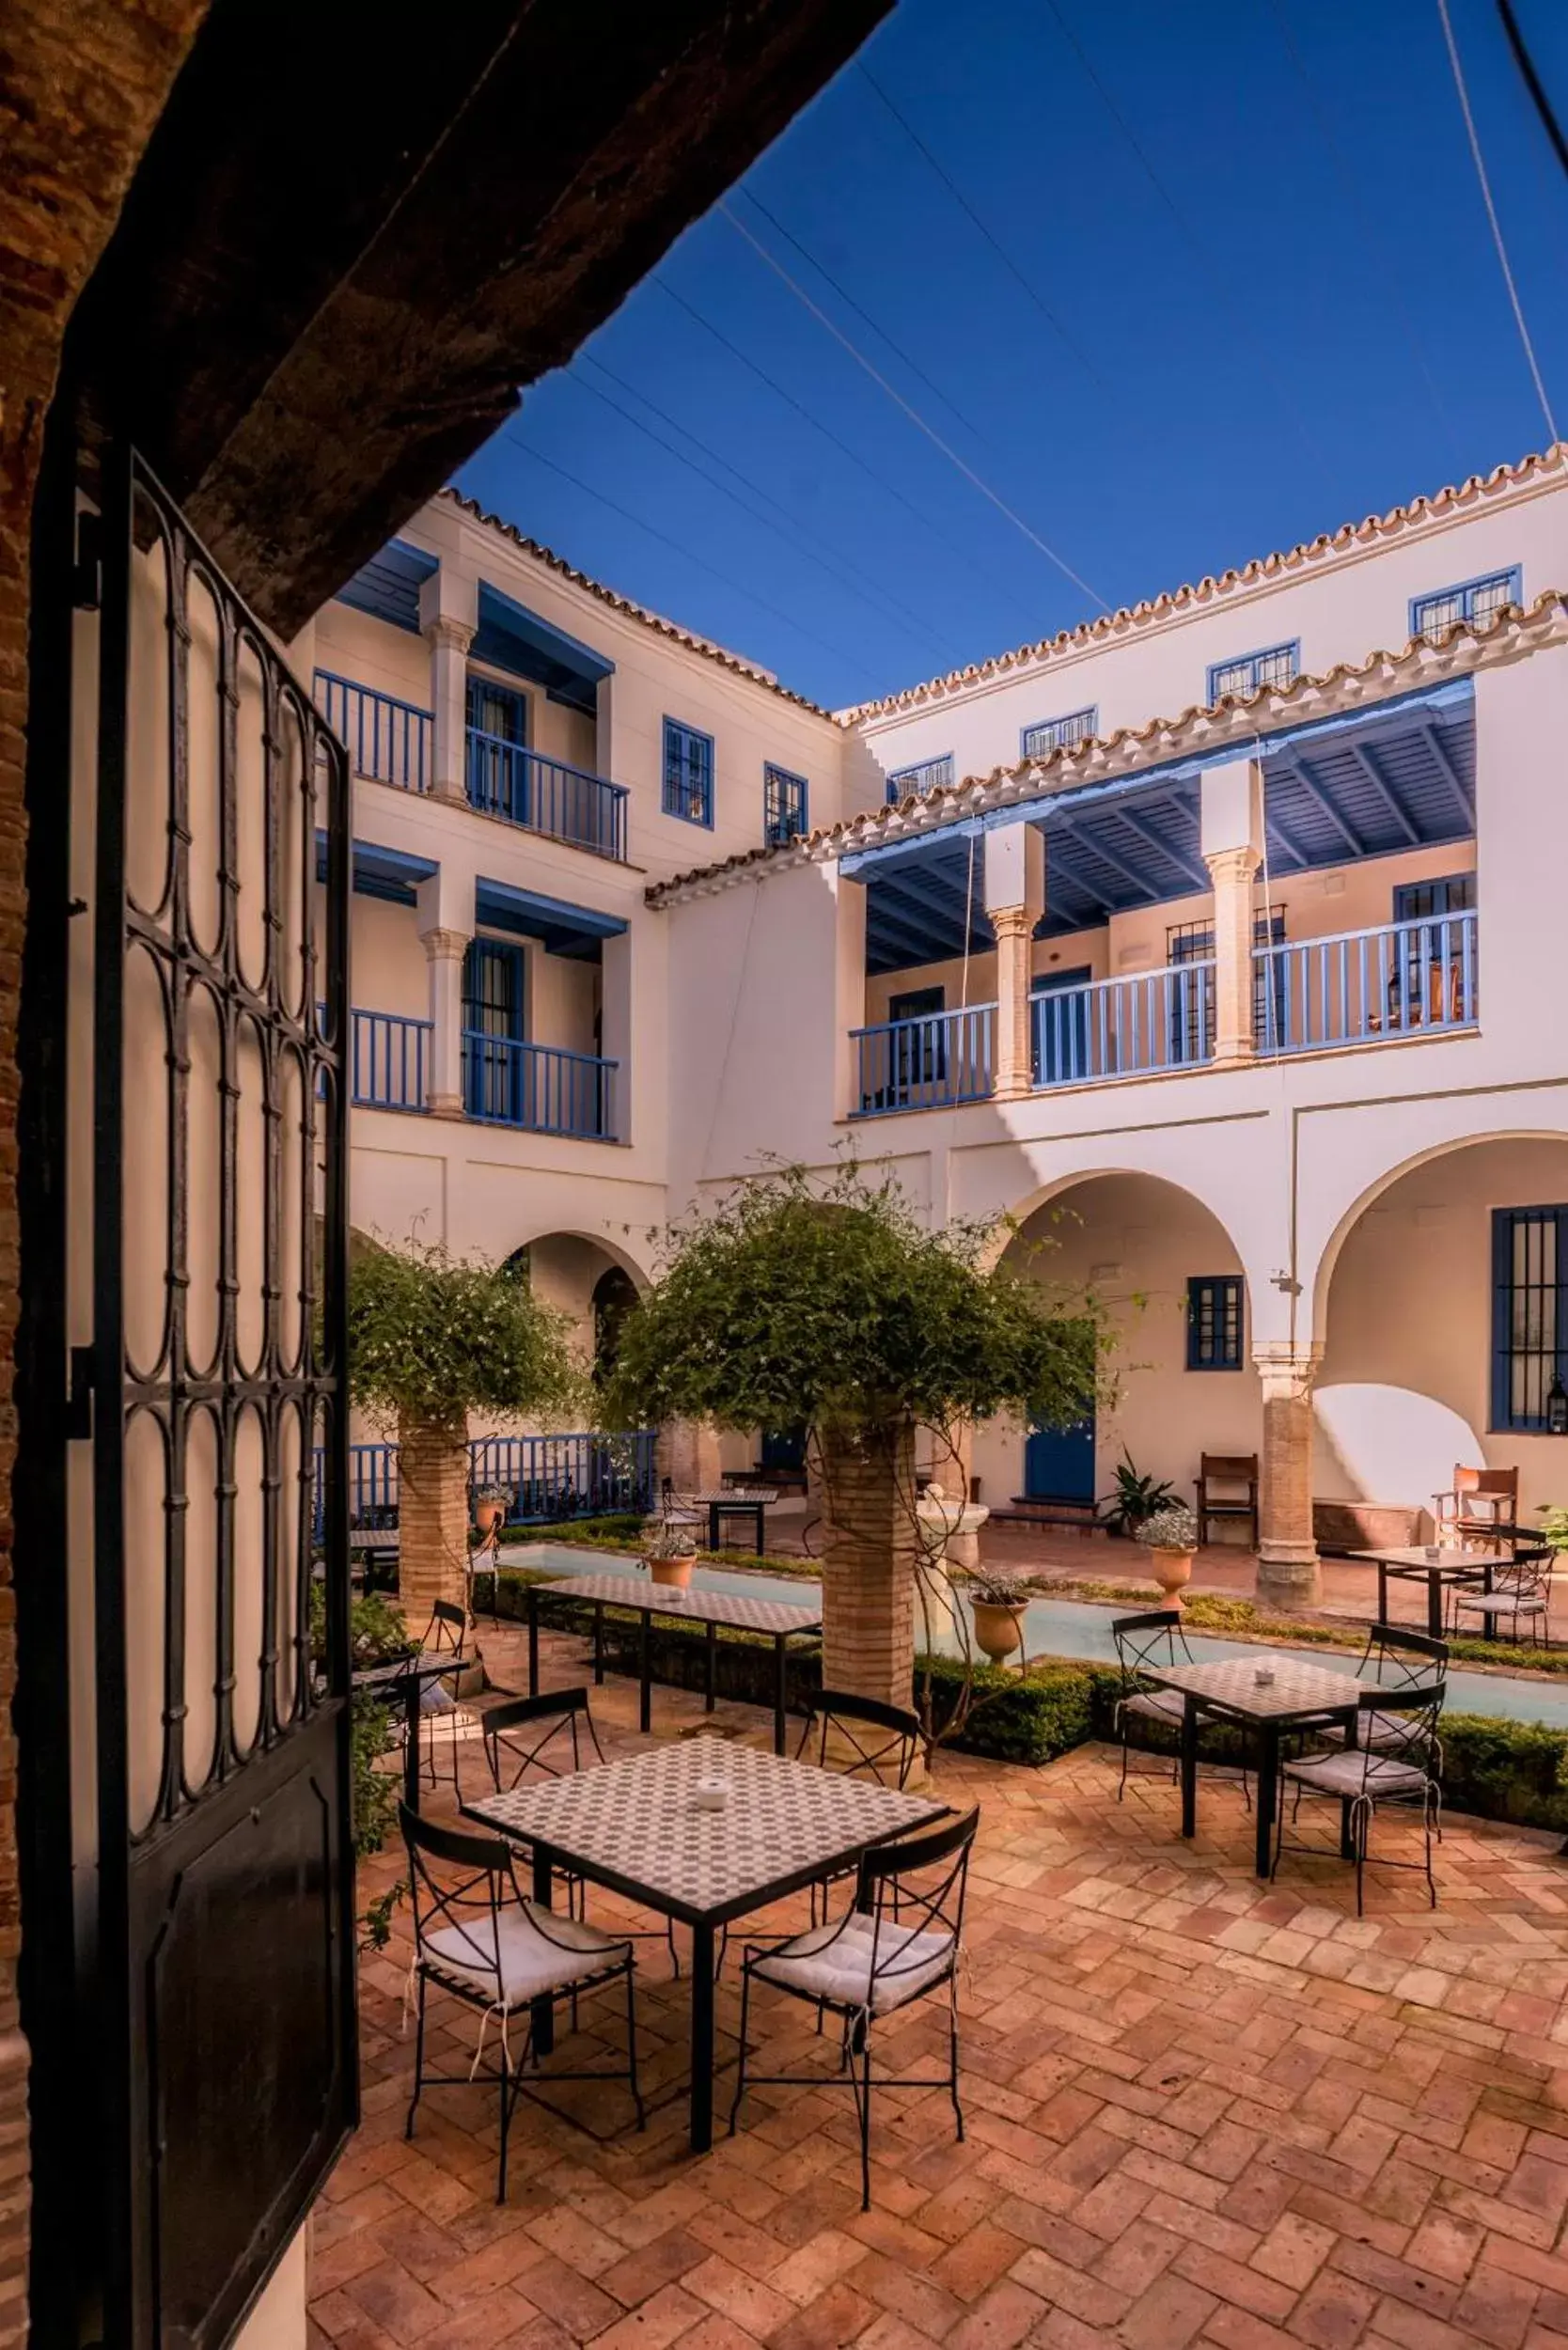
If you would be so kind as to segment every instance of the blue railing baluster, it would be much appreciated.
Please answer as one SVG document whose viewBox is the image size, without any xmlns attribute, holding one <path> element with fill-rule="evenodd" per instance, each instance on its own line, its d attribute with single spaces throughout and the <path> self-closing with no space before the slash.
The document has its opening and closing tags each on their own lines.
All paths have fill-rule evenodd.
<svg viewBox="0 0 1568 2350">
<path fill-rule="evenodd" d="M 469 1117 L 526 1130 L 593 1139 L 615 1140 L 613 1076 L 619 1065 L 616 1061 L 522 1041 L 490 1036 L 467 1029 L 462 1035 L 465 1104 Z"/>
<path fill-rule="evenodd" d="M 1478 1017 L 1479 913 L 1474 908 L 1455 915 L 1429 916 L 1318 940 L 1262 947 L 1254 952 L 1264 1010 L 1261 1049 L 1279 1052 L 1310 1050 L 1474 1025 Z"/>
<path fill-rule="evenodd" d="M 428 710 L 319 668 L 313 677 L 316 699 L 329 724 L 348 746 L 355 774 L 417 793 L 428 791 L 432 716 Z"/>
<path fill-rule="evenodd" d="M 616 861 L 626 860 L 626 789 L 590 773 L 472 727 L 467 733 L 467 792 L 470 803 L 481 811 Z"/>
<path fill-rule="evenodd" d="M 994 1005 L 983 1005 L 864 1027 L 850 1032 L 855 1049 L 858 1115 L 870 1116 L 909 1109 L 942 1106 L 987 1097 L 993 1089 Z"/>
</svg>

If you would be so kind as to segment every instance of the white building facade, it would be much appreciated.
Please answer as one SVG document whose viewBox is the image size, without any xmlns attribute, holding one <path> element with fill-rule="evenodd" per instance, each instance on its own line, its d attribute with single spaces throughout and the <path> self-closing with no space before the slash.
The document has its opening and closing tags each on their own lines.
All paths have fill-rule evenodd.
<svg viewBox="0 0 1568 2350">
<path fill-rule="evenodd" d="M 1561 450 L 858 712 L 816 711 L 756 668 L 611 596 L 450 494 L 440 497 L 293 649 L 355 756 L 356 1227 L 506 1256 L 525 1246 L 534 1280 L 588 1322 L 620 1283 L 645 1280 L 666 1222 L 776 1157 L 826 1166 L 847 1143 L 889 1167 L 932 1218 L 1008 1216 L 1030 1273 L 1100 1296 L 1118 1332 L 1115 1398 L 1075 1432 L 975 1431 L 972 1465 L 986 1501 L 1076 1515 L 1106 1490 L 1121 1457 L 1188 1492 L 1203 1453 L 1261 1457 L 1263 1586 L 1283 1597 L 1313 1591 L 1317 1533 L 1420 1510 L 1463 1461 L 1517 1467 L 1523 1510 L 1568 1495 L 1568 1089 L 1557 907 L 1568 850 L 1568 453 Z M 753 1446 L 727 1438 L 723 1465 L 746 1466 Z"/>
</svg>

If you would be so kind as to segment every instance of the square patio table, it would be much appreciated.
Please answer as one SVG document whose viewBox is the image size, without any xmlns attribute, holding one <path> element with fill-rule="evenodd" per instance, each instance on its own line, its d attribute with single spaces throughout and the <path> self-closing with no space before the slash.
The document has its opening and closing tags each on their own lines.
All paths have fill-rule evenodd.
<svg viewBox="0 0 1568 2350">
<path fill-rule="evenodd" d="M 716 1551 L 721 1545 L 721 1520 L 727 1516 L 750 1517 L 754 1530 L 754 1547 L 759 1556 L 764 1552 L 764 1511 L 776 1505 L 781 1496 L 774 1488 L 750 1488 L 743 1486 L 725 1486 L 715 1489 L 704 1489 L 677 1497 L 694 1507 L 707 1508 L 709 1515 L 709 1548 Z"/>
<path fill-rule="evenodd" d="M 1378 1623 L 1388 1625 L 1388 1585 L 1390 1578 L 1426 1583 L 1428 1594 L 1428 1634 L 1435 1638 L 1444 1638 L 1443 1618 L 1444 1597 L 1447 1589 L 1456 1584 L 1473 1585 L 1479 1578 L 1485 1592 L 1493 1590 L 1493 1557 L 1445 1550 L 1435 1559 L 1430 1559 L 1424 1545 L 1356 1551 L 1348 1555 L 1356 1559 L 1375 1563 L 1378 1573 Z M 1486 1637 L 1496 1637 L 1496 1625 L 1488 1614 L 1485 1628 Z"/>
<path fill-rule="evenodd" d="M 427 1652 L 352 1672 L 351 1690 L 391 1700 L 401 1697 L 404 1708 L 404 1745 L 403 1799 L 411 1811 L 419 1812 L 420 1782 L 419 1726 L 422 1718 L 422 1692 L 428 1684 L 463 1669 L 466 1660 L 450 1653 Z"/>
<path fill-rule="evenodd" d="M 466 1814 L 530 1848 L 534 1899 L 549 1904 L 555 1871 L 570 1872 L 689 1927 L 692 1934 L 690 2139 L 693 2152 L 707 2152 L 712 2142 L 714 2047 L 714 1936 L 720 1927 L 855 1862 L 864 1851 L 942 1816 L 950 1808 L 933 1796 L 912 1794 L 707 1736 L 658 1746 L 610 1763 L 463 1804 Z M 553 2044 L 552 2009 L 546 1998 L 532 2009 L 535 2045 L 547 2054 Z M 701 1781 L 723 1781 L 730 1792 L 722 1810 L 698 1809 L 696 1791 Z"/>
<path fill-rule="evenodd" d="M 1184 1701 L 1181 1747 L 1182 1835 L 1190 1840 L 1196 1833 L 1197 1748 L 1200 1716 L 1206 1713 L 1244 1725 L 1257 1735 L 1259 1789 L 1256 1814 L 1255 1869 L 1259 1877 L 1268 1877 L 1278 1789 L 1279 1745 L 1282 1734 L 1314 1724 L 1342 1724 L 1348 1747 L 1358 1740 L 1358 1701 L 1362 1688 L 1374 1684 L 1287 1655 L 1260 1651 L 1256 1654 L 1205 1665 L 1139 1666 L 1142 1677 L 1183 1695 Z M 1341 1853 L 1353 1858 L 1349 1801 L 1341 1803 Z M 1273 1670 L 1272 1683 L 1259 1686 L 1259 1669 Z"/>
<path fill-rule="evenodd" d="M 707 1627 L 704 1696 L 710 1713 L 715 1701 L 716 1631 L 720 1625 L 762 1634 L 773 1639 L 775 1652 L 775 1752 L 783 1755 L 786 1742 L 787 1648 L 792 1637 L 821 1635 L 823 1622 L 820 1595 L 814 1606 L 662 1586 L 630 1575 L 573 1575 L 542 1585 L 526 1587 L 529 1694 L 537 1693 L 539 1683 L 539 1600 L 542 1597 L 563 1597 L 592 1606 L 594 1613 L 594 1669 L 596 1685 L 604 1683 L 604 1611 L 608 1606 L 637 1613 L 640 1618 L 639 1726 L 645 1734 L 651 1731 L 651 1619 L 656 1615 L 699 1622 Z"/>
</svg>

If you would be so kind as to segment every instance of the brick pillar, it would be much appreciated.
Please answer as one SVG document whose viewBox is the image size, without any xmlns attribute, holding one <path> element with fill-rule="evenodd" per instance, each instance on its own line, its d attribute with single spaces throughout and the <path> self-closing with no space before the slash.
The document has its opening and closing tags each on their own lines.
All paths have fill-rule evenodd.
<svg viewBox="0 0 1568 2350">
<path fill-rule="evenodd" d="M 690 1420 L 666 1422 L 657 1432 L 655 1453 L 656 1471 L 661 1480 L 667 1477 L 678 1493 L 717 1487 L 721 1478 L 718 1433 L 707 1423 Z"/>
<path fill-rule="evenodd" d="M 1250 845 L 1243 845 L 1210 854 L 1204 858 L 1213 881 L 1215 953 L 1213 1060 L 1216 1065 L 1250 1061 L 1255 1050 L 1254 1026 L 1253 893 L 1259 856 Z"/>
<path fill-rule="evenodd" d="M 997 969 L 997 1004 L 993 1091 L 997 1100 L 1025 1099 L 1032 1090 L 1033 1081 L 1030 989 L 1034 916 L 1027 906 L 1020 904 L 989 909 L 996 939 Z"/>
<path fill-rule="evenodd" d="M 1258 1602 L 1289 1607 L 1315 1606 L 1321 1603 L 1321 1579 L 1313 1529 L 1312 1496 L 1313 1428 L 1311 1390 L 1322 1348 L 1292 1346 L 1288 1341 L 1256 1347 L 1254 1355 L 1262 1391 L 1263 1445 L 1260 1474 L 1260 1551 L 1257 1585 Z"/>
<path fill-rule="evenodd" d="M 857 1442 L 828 1429 L 823 1435 L 823 1499 L 827 1516 L 823 1531 L 823 1684 L 908 1708 L 912 1704 L 915 1636 L 915 1565 L 917 1546 L 913 1430 L 902 1422 L 872 1441 Z"/>
<path fill-rule="evenodd" d="M 412 1636 L 418 1637 L 428 1624 L 436 1599 L 465 1605 L 468 1530 L 469 1457 L 465 1434 L 404 1418 L 399 1423 L 400 1521 L 399 1598 Z"/>
<path fill-rule="evenodd" d="M 465 621 L 442 614 L 428 620 L 424 630 L 431 650 L 431 693 L 432 713 L 430 796 L 447 805 L 466 806 L 467 658 L 475 631 Z"/>
<path fill-rule="evenodd" d="M 421 934 L 428 964 L 429 1016 L 431 1023 L 431 1058 L 427 1082 L 427 1104 L 431 1115 L 454 1119 L 463 1116 L 462 1043 L 463 964 L 471 939 L 463 932 L 433 927 Z"/>
</svg>

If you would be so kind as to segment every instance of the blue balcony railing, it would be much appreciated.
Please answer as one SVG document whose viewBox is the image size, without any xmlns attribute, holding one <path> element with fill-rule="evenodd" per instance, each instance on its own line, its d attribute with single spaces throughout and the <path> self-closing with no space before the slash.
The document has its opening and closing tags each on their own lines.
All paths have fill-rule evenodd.
<svg viewBox="0 0 1568 2350">
<path fill-rule="evenodd" d="M 988 1004 L 874 1026 L 851 1032 L 857 1058 L 858 1115 L 865 1116 L 958 1104 L 987 1097 L 993 1086 L 993 1038 L 996 1006 Z"/>
<path fill-rule="evenodd" d="M 472 807 L 528 829 L 618 861 L 626 858 L 626 790 L 592 774 L 471 727 L 467 735 L 467 794 Z"/>
<path fill-rule="evenodd" d="M 421 1113 L 427 1110 L 432 1031 L 431 1021 L 355 1008 L 352 1014 L 351 1068 L 353 1104 Z"/>
<path fill-rule="evenodd" d="M 614 1088 L 618 1062 L 526 1042 L 494 1037 L 465 1029 L 462 1039 L 465 1111 L 472 1118 L 536 1132 L 603 1140 L 616 1140 Z"/>
<path fill-rule="evenodd" d="M 432 719 L 430 711 L 318 668 L 314 681 L 317 702 L 331 727 L 347 744 L 354 774 L 423 794 L 430 789 Z"/>
<path fill-rule="evenodd" d="M 654 1431 L 477 1438 L 469 1444 L 470 1485 L 495 1485 L 508 1492 L 508 1524 L 538 1524 L 614 1511 L 646 1512 L 652 1508 L 656 1488 Z M 398 1526 L 400 1493 L 398 1448 L 393 1443 L 350 1445 L 350 1528 L 359 1530 L 390 1530 Z M 318 1449 L 314 1460 L 314 1526 L 318 1542 L 324 1532 L 325 1452 Z"/>
<path fill-rule="evenodd" d="M 1215 963 L 1208 959 L 1036 995 L 1033 1000 L 1033 1081 L 1038 1088 L 1102 1081 L 1201 1066 L 1213 1058 L 1215 1034 Z"/>
<path fill-rule="evenodd" d="M 1258 985 L 1257 1047 L 1260 1052 L 1296 1052 L 1469 1027 L 1478 1020 L 1478 916 L 1474 909 L 1318 939 L 1267 947 L 1255 952 Z"/>
</svg>

